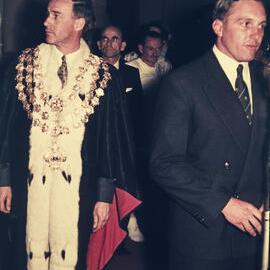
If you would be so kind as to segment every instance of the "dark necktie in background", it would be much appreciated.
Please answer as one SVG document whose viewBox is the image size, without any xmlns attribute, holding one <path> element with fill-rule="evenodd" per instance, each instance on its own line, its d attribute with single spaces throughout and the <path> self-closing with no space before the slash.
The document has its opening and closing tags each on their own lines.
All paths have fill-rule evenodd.
<svg viewBox="0 0 270 270">
<path fill-rule="evenodd" d="M 62 63 L 57 72 L 57 74 L 60 79 L 62 84 L 62 87 L 63 89 L 67 81 L 68 72 L 67 67 L 66 57 L 64 54 L 61 59 L 62 59 Z"/>
<path fill-rule="evenodd" d="M 249 95 L 247 86 L 244 80 L 243 79 L 243 74 L 242 76 L 243 70 L 243 65 L 241 64 L 239 64 L 237 68 L 237 77 L 235 83 L 235 87 L 237 95 L 241 104 L 246 115 L 247 120 L 250 126 L 252 124 L 252 120 L 251 107 Z"/>
</svg>

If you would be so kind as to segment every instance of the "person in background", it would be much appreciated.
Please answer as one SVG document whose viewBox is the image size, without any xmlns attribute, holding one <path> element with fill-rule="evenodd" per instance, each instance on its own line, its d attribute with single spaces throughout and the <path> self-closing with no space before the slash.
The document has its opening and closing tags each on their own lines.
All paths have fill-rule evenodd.
<svg viewBox="0 0 270 270">
<path fill-rule="evenodd" d="M 158 21 L 153 21 L 146 23 L 141 26 L 138 32 L 138 37 L 139 37 L 144 33 L 148 31 L 153 31 L 158 33 L 161 35 L 163 44 L 160 57 L 159 58 L 156 64 L 157 69 L 160 74 L 164 74 L 167 73 L 172 70 L 172 65 L 170 61 L 166 58 L 167 51 L 169 46 L 170 38 L 171 40 L 171 35 L 164 25 Z M 134 51 L 131 52 L 125 55 L 125 61 L 129 62 L 139 57 L 138 53 Z"/>
<path fill-rule="evenodd" d="M 121 54 L 125 49 L 127 44 L 124 39 L 122 30 L 118 27 L 113 25 L 108 25 L 102 29 L 99 40 L 97 42 L 98 47 L 101 53 L 101 55 L 104 61 L 112 65 L 117 69 L 120 76 L 124 84 L 125 94 L 127 101 L 132 124 L 134 132 L 135 145 L 136 149 L 136 159 L 138 164 L 141 158 L 143 141 L 143 127 L 141 123 L 143 118 L 142 111 L 139 105 L 142 103 L 142 88 L 140 79 L 139 70 L 136 68 L 126 64 L 123 59 Z M 139 228 L 134 214 L 132 213 L 128 223 L 128 227 L 129 236 L 133 241 L 140 242 L 144 240 L 143 234 L 141 233 Z M 140 167 L 137 163 L 137 174 L 140 178 Z M 138 186 L 135 182 L 133 186 Z"/>
<path fill-rule="evenodd" d="M 101 53 L 101 55 L 104 61 L 114 66 L 119 72 L 120 76 L 123 81 L 125 89 L 125 95 L 127 99 L 129 110 L 133 125 L 135 134 L 134 137 L 138 148 L 141 144 L 141 137 L 142 129 L 141 124 L 142 118 L 141 112 L 138 105 L 141 103 L 142 95 L 142 88 L 138 69 L 126 64 L 123 59 L 121 54 L 125 50 L 126 42 L 123 36 L 123 33 L 120 27 L 112 25 L 107 25 L 101 32 L 100 38 L 97 42 L 98 47 Z"/>
<path fill-rule="evenodd" d="M 160 69 L 157 65 L 157 63 L 160 58 L 162 50 L 164 43 L 161 34 L 155 31 L 151 30 L 152 31 L 148 30 L 141 33 L 138 43 L 138 50 L 140 54 L 139 57 L 135 58 L 127 63 L 132 66 L 138 68 L 140 72 L 140 76 L 142 83 L 143 89 L 147 89 L 161 77 L 168 73 L 172 69 L 169 67 L 164 69 Z"/>
<path fill-rule="evenodd" d="M 241 270 L 259 270 L 258 259 L 259 244 L 262 227 L 262 216 L 265 193 L 265 143 L 268 119 L 267 104 L 258 62 L 253 61 L 262 41 L 267 19 L 263 1 L 255 0 L 218 0 L 215 4 L 212 27 L 216 37 L 216 43 L 211 50 L 200 58 L 174 72 L 164 80 L 157 103 L 150 163 L 152 177 L 170 198 L 169 222 L 170 260 L 170 269 L 193 270 Z"/>
<path fill-rule="evenodd" d="M 163 43 L 162 38 L 160 34 L 154 31 L 146 31 L 142 32 L 138 43 L 138 49 L 140 53 L 139 57 L 127 63 L 127 64 L 136 68 L 139 70 L 143 91 L 143 103 L 144 123 L 144 127 L 146 135 L 146 144 L 148 144 L 151 132 L 153 113 L 155 107 L 156 99 L 158 91 L 158 86 L 161 80 L 168 72 L 162 73 L 161 74 L 156 65 L 157 62 L 161 54 Z"/>
<path fill-rule="evenodd" d="M 153 264 L 152 267 L 162 267 L 165 263 L 166 259 L 167 245 L 166 234 L 167 236 L 167 214 L 166 210 L 167 198 L 162 190 L 153 182 L 149 173 L 148 165 L 149 163 L 149 147 L 152 135 L 153 116 L 156 105 L 156 101 L 158 94 L 160 82 L 167 73 L 161 73 L 156 64 L 161 55 L 163 44 L 161 35 L 154 31 L 145 31 L 147 32 L 142 32 L 138 46 L 138 50 L 140 51 L 140 57 L 128 62 L 127 64 L 139 69 L 143 92 L 143 116 L 144 137 L 143 154 L 141 157 L 140 169 L 142 173 L 142 189 L 144 204 L 140 215 L 137 215 L 139 224 L 144 224 L 145 227 L 141 226 L 146 239 L 148 239 L 147 244 L 149 255 Z"/>
</svg>

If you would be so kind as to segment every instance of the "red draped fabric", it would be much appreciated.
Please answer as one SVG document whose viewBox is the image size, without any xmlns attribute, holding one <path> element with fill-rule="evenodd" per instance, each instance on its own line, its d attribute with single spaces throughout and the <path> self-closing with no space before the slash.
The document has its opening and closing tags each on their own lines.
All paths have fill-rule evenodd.
<svg viewBox="0 0 270 270">
<path fill-rule="evenodd" d="M 87 260 L 87 270 L 99 270 L 104 268 L 104 267 L 111 258 L 114 252 L 127 235 L 127 232 L 120 227 L 120 222 L 124 217 L 135 209 L 142 202 L 137 199 L 127 192 L 117 187 L 115 193 L 111 206 L 110 211 L 110 216 L 105 226 L 101 229 L 91 234 L 89 243 L 88 247 Z"/>
</svg>

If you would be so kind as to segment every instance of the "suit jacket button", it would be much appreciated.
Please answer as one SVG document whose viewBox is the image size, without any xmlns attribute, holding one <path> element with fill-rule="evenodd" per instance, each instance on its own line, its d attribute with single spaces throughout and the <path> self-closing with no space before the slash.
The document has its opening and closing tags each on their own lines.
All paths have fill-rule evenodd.
<svg viewBox="0 0 270 270">
<path fill-rule="evenodd" d="M 204 223 L 205 222 L 205 218 L 203 217 L 201 217 L 200 220 L 201 223 Z"/>
<path fill-rule="evenodd" d="M 224 164 L 225 169 L 229 169 L 230 165 L 230 164 L 227 160 Z"/>
<path fill-rule="evenodd" d="M 239 194 L 238 193 L 234 193 L 233 197 L 237 199 L 239 199 Z"/>
</svg>

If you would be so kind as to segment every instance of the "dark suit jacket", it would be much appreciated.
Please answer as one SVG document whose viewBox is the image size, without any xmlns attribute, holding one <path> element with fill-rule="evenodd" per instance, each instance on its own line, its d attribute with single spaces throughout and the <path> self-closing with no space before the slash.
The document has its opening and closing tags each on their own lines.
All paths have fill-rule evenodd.
<svg viewBox="0 0 270 270">
<path fill-rule="evenodd" d="M 176 71 L 165 80 L 162 86 L 157 107 L 151 161 L 151 171 L 154 179 L 169 195 L 171 199 L 170 225 L 171 245 L 176 251 L 185 256 L 191 256 L 199 258 L 220 259 L 243 256 L 255 253 L 258 237 L 253 238 L 242 232 L 225 220 L 221 212 L 231 197 L 236 197 L 260 207 L 263 201 L 264 193 L 264 144 L 266 132 L 266 124 L 267 110 L 266 101 L 259 80 L 259 74 L 255 63 L 250 64 L 254 111 L 253 116 L 253 126 L 249 127 L 240 103 L 230 83 L 213 53 L 209 52 L 198 60 Z"/>
<path fill-rule="evenodd" d="M 130 115 L 134 130 L 134 135 L 136 146 L 139 147 L 142 145 L 143 137 L 143 127 L 142 122 L 143 112 L 141 104 L 142 104 L 142 89 L 140 77 L 138 69 L 128 65 L 127 66 L 121 58 L 119 64 L 119 69 L 120 75 L 123 81 L 127 103 L 129 109 Z"/>
</svg>

